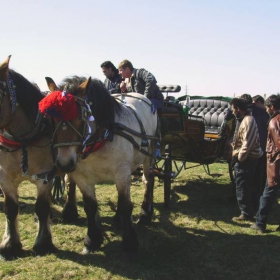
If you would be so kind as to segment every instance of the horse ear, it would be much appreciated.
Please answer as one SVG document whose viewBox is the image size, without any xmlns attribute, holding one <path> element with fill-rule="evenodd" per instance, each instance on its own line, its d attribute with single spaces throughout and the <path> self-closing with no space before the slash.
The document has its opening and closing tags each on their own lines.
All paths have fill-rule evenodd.
<svg viewBox="0 0 280 280">
<path fill-rule="evenodd" d="M 58 90 L 59 89 L 56 84 L 53 80 L 53 79 L 49 77 L 45 77 L 45 79 L 46 81 L 50 91 L 53 92 Z"/>
<path fill-rule="evenodd" d="M 86 95 L 90 85 L 91 81 L 91 77 L 88 78 L 88 79 L 79 85 L 79 91 L 81 96 L 84 97 L 86 96 L 84 95 Z"/>
<path fill-rule="evenodd" d="M 7 80 L 8 76 L 9 67 L 9 63 L 11 55 L 9 55 L 5 61 L 1 64 L 0 65 L 0 80 L 3 81 Z"/>
</svg>

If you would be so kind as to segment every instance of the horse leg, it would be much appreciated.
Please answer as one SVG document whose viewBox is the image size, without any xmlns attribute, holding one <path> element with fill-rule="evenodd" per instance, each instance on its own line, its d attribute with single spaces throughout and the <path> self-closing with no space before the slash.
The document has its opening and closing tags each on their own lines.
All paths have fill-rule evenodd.
<svg viewBox="0 0 280 280">
<path fill-rule="evenodd" d="M 118 231 L 122 229 L 122 223 L 121 216 L 119 210 L 119 206 L 120 202 L 119 200 L 120 196 L 118 196 L 117 208 L 116 211 L 115 215 L 113 219 L 113 229 Z"/>
<path fill-rule="evenodd" d="M 154 180 L 154 176 L 153 171 L 150 167 L 150 161 L 148 157 L 147 156 L 143 165 L 143 174 L 142 181 L 144 185 L 145 188 L 144 199 L 142 203 L 140 216 L 138 222 L 137 220 L 137 224 L 146 224 L 150 222 L 152 218 L 153 212 L 153 200 Z"/>
<path fill-rule="evenodd" d="M 95 192 L 93 197 L 82 191 L 82 188 L 81 190 L 83 194 L 84 209 L 87 217 L 88 225 L 87 235 L 84 240 L 84 245 L 83 254 L 87 254 L 94 251 L 98 250 L 103 242 L 103 236 L 101 231 L 101 227 L 99 219 L 97 202 L 95 196 Z"/>
<path fill-rule="evenodd" d="M 33 249 L 37 255 L 43 255 L 48 253 L 52 253 L 56 251 L 56 247 L 53 245 L 51 233 L 50 228 L 50 198 L 49 194 L 52 186 L 50 182 L 48 186 L 44 185 L 40 182 L 37 186 L 38 193 L 37 198 L 35 205 L 35 211 L 37 215 L 39 223 L 39 228 L 35 243 Z"/>
<path fill-rule="evenodd" d="M 121 217 L 123 228 L 122 246 L 125 253 L 134 254 L 136 254 L 138 250 L 138 246 L 139 246 L 137 234 L 133 226 L 132 219 L 132 214 L 133 206 L 131 202 L 128 198 L 126 194 L 122 193 L 119 192 L 118 205 L 118 209 Z"/>
<path fill-rule="evenodd" d="M 139 244 L 137 234 L 133 226 L 132 217 L 132 213 L 133 207 L 130 196 L 131 178 L 131 172 L 129 166 L 123 165 L 119 170 L 118 174 L 116 178 L 116 183 L 118 192 L 118 196 L 117 213 L 121 219 L 123 230 L 122 244 L 124 252 L 132 257 L 132 255 L 137 253 Z"/>
<path fill-rule="evenodd" d="M 68 223 L 75 222 L 78 218 L 78 213 L 76 201 L 76 184 L 72 178 L 67 175 L 65 177 L 65 181 L 67 192 L 67 199 L 62 212 L 63 221 Z"/>
<path fill-rule="evenodd" d="M 22 243 L 21 245 L 20 238 L 18 228 L 18 215 L 19 211 L 18 196 L 17 194 L 11 194 L 3 189 L 4 195 L 4 212 L 6 217 L 6 221 L 5 232 L 2 241 L 0 245 L 0 254 L 6 258 L 9 258 L 15 256 L 20 252 L 22 248 Z"/>
</svg>

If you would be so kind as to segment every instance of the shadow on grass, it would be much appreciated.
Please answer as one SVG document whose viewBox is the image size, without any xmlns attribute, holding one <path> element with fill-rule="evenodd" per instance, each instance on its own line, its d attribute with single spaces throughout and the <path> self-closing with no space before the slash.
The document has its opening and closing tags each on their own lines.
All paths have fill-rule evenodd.
<svg viewBox="0 0 280 280">
<path fill-rule="evenodd" d="M 188 182 L 183 185 L 177 184 L 172 187 L 171 194 L 170 211 L 174 212 L 179 211 L 185 215 L 192 218 L 196 218 L 198 223 L 201 220 L 222 221 L 226 223 L 233 223 L 232 218 L 240 215 L 240 211 L 235 198 L 234 200 L 235 195 L 233 191 L 234 187 L 232 184 L 224 183 L 220 183 L 216 180 L 211 178 L 198 178 Z M 280 213 L 280 206 L 276 202 L 269 217 L 269 223 L 275 224 L 279 224 L 279 216 L 275 217 L 275 212 Z M 181 199 L 183 195 L 184 199 Z"/>
<path fill-rule="evenodd" d="M 174 225 L 170 222 L 163 227 L 161 221 L 146 227 L 137 227 L 137 230 L 140 244 L 139 249 L 138 261 L 134 262 L 128 262 L 123 260 L 122 256 L 121 241 L 107 242 L 100 251 L 85 256 L 75 252 L 71 252 L 59 250 L 55 256 L 63 260 L 67 259 L 85 266 L 94 266 L 103 268 L 115 276 L 121 276 L 130 279 L 277 279 L 278 271 L 278 257 L 280 256 L 278 248 L 280 241 L 278 236 L 253 236 L 245 234 L 231 234 L 223 232 L 182 228 Z M 169 215 L 167 212 L 163 216 L 164 221 L 166 221 Z"/>
<path fill-rule="evenodd" d="M 278 279 L 278 264 L 280 256 L 279 246 L 280 242 L 280 233 L 267 232 L 268 234 L 260 235 L 253 231 L 245 232 L 251 223 L 238 223 L 238 227 L 230 219 L 240 213 L 236 203 L 229 203 L 228 198 L 231 193 L 231 186 L 227 183 L 221 183 L 212 178 L 198 178 L 183 184 L 175 183 L 172 189 L 171 196 L 170 208 L 165 210 L 162 203 L 155 203 L 155 216 L 153 222 L 146 227 L 136 226 L 139 240 L 139 247 L 138 260 L 134 262 L 124 261 L 121 243 L 121 232 L 113 231 L 111 226 L 113 222 L 113 215 L 101 217 L 102 228 L 105 239 L 101 250 L 85 256 L 76 251 L 64 250 L 58 250 L 55 255 L 59 261 L 69 260 L 83 266 L 84 270 L 95 271 L 96 268 L 103 268 L 110 274 L 107 279 L 117 279 L 121 277 L 128 279 L 247 279 Z M 269 219 L 269 224 L 278 223 L 279 206 L 273 209 Z M 86 228 L 85 218 L 80 218 L 77 225 Z M 109 211 L 115 209 L 109 200 Z M 83 242 L 79 241 L 80 251 L 82 251 Z M 55 214 L 60 215 L 59 210 Z M 133 218 L 137 220 L 137 214 Z"/>
</svg>

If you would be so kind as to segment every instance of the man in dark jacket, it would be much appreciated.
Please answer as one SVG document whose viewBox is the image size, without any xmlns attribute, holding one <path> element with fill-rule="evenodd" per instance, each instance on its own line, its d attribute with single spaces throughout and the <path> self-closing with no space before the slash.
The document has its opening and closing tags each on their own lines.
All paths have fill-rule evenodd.
<svg viewBox="0 0 280 280">
<path fill-rule="evenodd" d="M 257 95 L 253 97 L 252 98 L 252 103 L 255 103 L 256 105 L 265 109 L 265 107 L 264 102 L 265 104 L 265 100 L 261 95 Z"/>
<path fill-rule="evenodd" d="M 136 92 L 144 95 L 151 100 L 151 101 L 157 109 L 162 108 L 163 102 L 163 95 L 157 85 L 157 82 L 155 78 L 151 73 L 144 69 L 135 69 L 130 61 L 124 59 L 119 65 L 119 72 L 122 77 L 125 81 L 121 83 L 120 87 L 123 92 Z"/>
<path fill-rule="evenodd" d="M 260 144 L 263 151 L 263 155 L 258 161 L 256 168 L 253 182 L 252 199 L 254 209 L 255 213 L 258 211 L 260 198 L 264 189 L 266 182 L 266 156 L 265 152 L 266 148 L 267 132 L 267 123 L 269 119 L 269 116 L 265 109 L 252 102 L 252 97 L 248 94 L 244 94 L 239 97 L 243 99 L 247 102 L 248 110 L 250 110 L 257 124 L 259 133 L 260 140 Z"/>
<path fill-rule="evenodd" d="M 120 85 L 122 78 L 118 71 L 114 65 L 111 61 L 106 61 L 101 64 L 102 71 L 106 78 L 104 82 L 104 84 L 106 88 L 110 93 L 111 94 L 115 93 L 119 93 L 121 92 Z"/>
<path fill-rule="evenodd" d="M 280 97 L 275 95 L 271 95 L 265 102 L 266 110 L 270 116 L 268 124 L 268 132 L 266 148 L 267 164 L 267 183 L 264 190 L 260 200 L 260 204 L 258 212 L 256 216 L 256 222 L 250 227 L 261 233 L 265 232 L 268 216 L 275 200 L 277 196 L 278 190 L 280 186 Z M 277 229 L 279 231 L 280 229 L 280 225 Z"/>
</svg>

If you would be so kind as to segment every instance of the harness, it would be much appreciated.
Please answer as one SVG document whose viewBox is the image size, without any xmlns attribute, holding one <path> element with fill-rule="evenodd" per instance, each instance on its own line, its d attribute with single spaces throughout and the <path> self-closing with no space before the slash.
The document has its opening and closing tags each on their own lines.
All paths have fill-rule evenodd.
<svg viewBox="0 0 280 280">
<path fill-rule="evenodd" d="M 128 105 L 125 100 L 125 96 L 130 97 L 141 100 L 141 101 L 145 103 L 150 107 L 151 107 L 151 111 L 154 115 L 155 111 L 153 104 L 150 104 L 144 100 L 138 97 L 127 94 L 126 95 L 122 95 L 122 98 L 114 97 L 122 103 L 128 108 L 132 111 L 136 119 L 137 120 L 141 130 L 141 133 L 138 132 L 124 125 L 119 123 L 115 123 L 114 126 L 114 132 L 119 135 L 123 137 L 133 144 L 134 148 L 135 148 L 145 155 L 149 156 L 151 158 L 160 157 L 160 155 L 159 151 L 156 151 L 157 155 L 153 155 L 147 151 L 142 148 L 143 147 L 148 147 L 148 140 L 151 140 L 155 142 L 157 147 L 159 146 L 160 137 L 159 120 L 157 116 L 157 127 L 156 136 L 148 135 L 146 133 L 142 122 L 135 110 Z M 125 132 L 129 132 L 129 133 L 138 137 L 141 138 L 141 145 L 138 144 L 131 135 L 130 135 Z"/>
<path fill-rule="evenodd" d="M 81 111 L 81 118 L 84 123 L 83 129 L 81 133 L 68 121 L 60 121 L 54 131 L 52 139 L 53 141 L 55 136 L 56 132 L 60 126 L 66 126 L 66 123 L 78 134 L 81 140 L 77 142 L 72 142 L 58 143 L 54 144 L 54 148 L 66 146 L 82 146 L 81 158 L 84 159 L 88 157 L 91 153 L 96 151 L 102 148 L 108 141 L 113 142 L 114 133 L 126 139 L 138 150 L 145 155 L 151 158 L 155 158 L 155 156 L 145 149 L 143 149 L 148 147 L 148 141 L 150 140 L 156 143 L 160 140 L 160 135 L 158 127 L 156 135 L 157 136 L 147 135 L 145 131 L 144 126 L 140 118 L 134 109 L 129 106 L 124 100 L 117 97 L 114 98 L 118 100 L 132 112 L 136 119 L 139 125 L 141 132 L 138 132 L 120 123 L 114 123 L 113 127 L 110 131 L 105 127 L 97 127 L 95 134 L 91 134 L 90 127 L 88 122 L 91 115 L 91 111 L 89 106 L 86 101 L 82 98 L 75 96 L 80 107 Z M 138 144 L 132 136 L 133 135 L 141 138 L 141 144 Z M 145 101 L 141 99 L 145 103 L 152 108 L 152 105 Z M 140 99 L 140 98 L 130 95 L 125 95 L 134 98 Z"/>
</svg>

